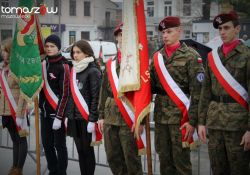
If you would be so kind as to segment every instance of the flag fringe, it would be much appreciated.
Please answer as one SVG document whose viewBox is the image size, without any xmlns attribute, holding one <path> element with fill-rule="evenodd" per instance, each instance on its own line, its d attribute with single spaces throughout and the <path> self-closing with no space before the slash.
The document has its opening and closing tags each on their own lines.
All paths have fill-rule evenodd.
<svg viewBox="0 0 250 175">
<path fill-rule="evenodd" d="M 22 130 L 18 131 L 19 136 L 21 137 L 25 137 L 29 135 L 29 132 L 24 129 L 20 129 Z"/>
<path fill-rule="evenodd" d="M 189 141 L 182 142 L 182 148 L 190 148 L 190 150 L 195 150 L 197 147 L 198 149 L 199 143 L 198 139 L 197 141 L 193 141 L 192 143 L 187 142 Z"/>
<path fill-rule="evenodd" d="M 36 91 L 31 98 L 27 96 L 27 95 L 23 93 L 20 87 L 19 86 L 20 90 L 20 93 L 21 97 L 25 99 L 28 103 L 31 103 L 34 99 L 40 92 L 43 87 L 43 85 L 44 81 L 42 80 L 41 84 L 37 89 Z M 18 83 L 19 85 L 19 80 L 17 76 L 10 70 L 10 74 Z"/>
<path fill-rule="evenodd" d="M 147 151 L 146 153 L 146 148 L 143 148 L 138 150 L 138 154 L 139 156 L 144 155 L 146 155 Z"/>
<path fill-rule="evenodd" d="M 150 111 L 151 105 L 151 103 L 149 103 L 142 111 L 138 117 L 136 122 L 135 131 L 135 136 L 138 140 L 139 138 L 139 127 L 142 121 L 147 115 Z"/>
<path fill-rule="evenodd" d="M 98 146 L 103 143 L 101 142 L 103 141 L 95 141 L 91 142 L 90 146 L 94 147 L 92 146 Z"/>
<path fill-rule="evenodd" d="M 123 86 L 119 89 L 118 95 L 119 99 L 120 97 L 126 95 L 124 93 L 132 91 L 136 91 L 140 89 L 140 83 L 138 84 L 139 83 L 135 84 Z"/>
</svg>

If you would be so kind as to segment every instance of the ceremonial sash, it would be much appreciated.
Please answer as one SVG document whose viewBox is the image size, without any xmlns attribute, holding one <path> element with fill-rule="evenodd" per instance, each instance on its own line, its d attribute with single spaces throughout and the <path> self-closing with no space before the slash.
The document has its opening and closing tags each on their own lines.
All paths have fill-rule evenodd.
<svg viewBox="0 0 250 175">
<path fill-rule="evenodd" d="M 107 63 L 107 71 L 109 80 L 111 87 L 113 93 L 114 99 L 125 121 L 129 127 L 131 129 L 135 121 L 135 117 L 133 112 L 126 103 L 119 99 L 118 96 L 118 87 L 119 79 L 116 70 L 116 60 L 114 60 L 110 59 Z M 136 140 L 137 145 L 139 152 L 140 155 L 145 154 L 146 148 L 146 137 L 145 132 L 146 134 L 145 127 L 144 130 L 140 137 Z"/>
<path fill-rule="evenodd" d="M 74 68 L 71 69 L 70 78 L 70 86 L 72 95 L 74 102 L 82 116 L 86 121 L 89 121 L 89 111 L 88 106 L 82 95 L 79 90 L 77 85 L 76 78 L 76 73 L 74 69 Z M 102 135 L 98 128 L 98 126 L 96 122 L 95 125 L 95 130 L 96 131 L 92 132 L 92 139 L 91 146 L 93 146 L 101 144 L 102 140 Z"/>
<path fill-rule="evenodd" d="M 56 110 L 58 103 L 59 99 L 58 101 L 58 98 L 52 90 L 49 85 L 47 77 L 46 63 L 45 59 L 42 64 L 43 77 L 44 83 L 43 89 L 45 96 L 49 103 L 52 107 L 55 111 Z"/>
<path fill-rule="evenodd" d="M 241 105 L 248 110 L 248 102 L 249 96 L 248 98 L 248 93 L 241 84 L 236 81 L 235 79 L 228 71 L 223 65 L 217 52 L 217 49 L 214 49 L 213 51 L 208 54 L 208 61 L 212 71 L 220 84 L 227 92 L 231 97 Z"/>
<path fill-rule="evenodd" d="M 171 99 L 181 111 L 182 113 L 182 117 L 180 125 L 182 126 L 185 123 L 189 121 L 188 115 L 188 111 L 190 106 L 190 100 L 181 89 L 174 80 L 171 76 L 166 68 L 164 63 L 162 54 L 159 52 L 158 52 L 154 54 L 154 63 L 157 74 L 161 83 L 161 84 L 168 95 Z M 186 133 L 186 128 L 183 128 L 181 132 L 182 134 L 182 146 L 185 147 L 189 147 L 193 142 L 193 138 L 191 138 L 188 142 L 188 140 L 184 138 Z"/>
<path fill-rule="evenodd" d="M 13 119 L 15 124 L 16 124 L 16 115 L 17 105 L 13 96 L 10 88 L 8 84 L 7 80 L 5 76 L 5 71 L 3 70 L 1 71 L 0 72 L 0 82 L 2 89 L 4 93 L 4 95 L 8 102 L 10 109 L 11 115 Z M 27 135 L 28 134 L 27 131 L 26 132 L 24 128 L 22 131 L 22 128 L 16 125 L 17 130 L 20 136 L 22 137 Z M 27 122 L 23 125 L 27 127 L 28 126 L 27 121 L 27 120 L 24 121 Z"/>
</svg>

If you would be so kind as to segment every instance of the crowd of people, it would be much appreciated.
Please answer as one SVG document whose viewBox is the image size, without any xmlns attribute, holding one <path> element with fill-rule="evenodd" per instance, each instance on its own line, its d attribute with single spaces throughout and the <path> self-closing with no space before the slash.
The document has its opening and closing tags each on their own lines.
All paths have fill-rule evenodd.
<svg viewBox="0 0 250 175">
<path fill-rule="evenodd" d="M 223 43 L 219 48 L 208 53 L 206 65 L 196 50 L 180 42 L 182 31 L 180 17 L 167 16 L 159 24 L 158 29 L 161 33 L 164 47 L 154 53 L 150 67 L 151 93 L 156 94 L 154 114 L 155 128 L 155 149 L 159 156 L 160 166 L 160 174 L 165 175 L 192 175 L 192 165 L 190 159 L 190 149 L 194 144 L 193 135 L 197 128 L 199 139 L 206 144 L 208 139 L 208 149 L 211 166 L 214 175 L 246 175 L 250 173 L 249 167 L 250 155 L 250 120 L 249 105 L 250 83 L 250 50 L 238 37 L 240 26 L 237 12 L 221 13 L 213 19 L 213 25 L 218 31 Z M 50 175 L 67 175 L 68 157 L 66 142 L 66 135 L 73 137 L 79 157 L 80 171 L 82 175 L 94 175 L 96 163 L 93 146 L 101 143 L 97 138 L 98 132 L 103 133 L 105 150 L 110 169 L 114 175 L 143 175 L 142 165 L 133 131 L 127 124 L 122 111 L 121 102 L 114 89 L 113 76 L 119 77 L 122 54 L 122 23 L 115 28 L 114 35 L 117 42 L 117 55 L 108 61 L 115 66 L 113 71 L 107 65 L 105 70 L 101 71 L 100 66 L 97 62 L 91 47 L 86 40 L 79 40 L 73 44 L 70 54 L 73 61 L 71 63 L 60 54 L 61 42 L 59 37 L 53 34 L 46 38 L 44 44 L 46 56 L 42 61 L 44 85 L 39 95 L 39 101 L 42 142 Z M 8 175 L 21 175 L 27 154 L 27 134 L 24 130 L 28 128 L 25 112 L 27 104 L 20 94 L 20 89 L 17 81 L 9 72 L 9 62 L 12 41 L 9 39 L 2 42 L 1 47 L 1 52 L 3 60 L 0 77 L 1 86 L 0 109 L 3 127 L 7 128 L 13 142 L 13 163 Z M 144 121 L 139 128 L 139 133 L 143 133 Z M 11 110 L 14 102 L 17 107 L 16 111 Z"/>
</svg>

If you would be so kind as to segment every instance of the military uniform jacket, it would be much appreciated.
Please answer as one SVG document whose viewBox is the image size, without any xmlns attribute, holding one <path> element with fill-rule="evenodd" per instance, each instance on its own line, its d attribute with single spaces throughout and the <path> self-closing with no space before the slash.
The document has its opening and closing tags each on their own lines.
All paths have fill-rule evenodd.
<svg viewBox="0 0 250 175">
<path fill-rule="evenodd" d="M 242 130 L 250 129 L 250 115 L 248 111 L 242 106 L 233 99 L 220 84 L 213 73 L 209 64 L 206 64 L 206 71 L 201 94 L 199 106 L 199 125 L 205 125 L 211 129 L 225 130 L 229 131 Z M 225 57 L 222 51 L 222 47 L 218 48 L 218 54 L 220 58 L 223 65 L 239 84 L 241 84 L 249 94 L 250 90 L 250 50 L 242 42 Z"/>
<path fill-rule="evenodd" d="M 191 103 L 188 114 L 189 118 L 189 123 L 194 126 L 197 124 L 198 105 L 199 95 L 200 95 L 201 83 L 204 77 L 204 71 L 203 64 L 199 61 L 200 57 L 198 53 L 193 49 L 187 46 L 184 42 L 180 47 L 173 53 L 171 57 L 167 57 L 164 46 L 160 51 L 163 56 L 165 65 L 169 73 L 173 79 L 181 89 L 185 93 L 188 98 L 191 96 Z M 182 114 L 180 110 L 170 98 L 165 91 L 161 84 L 157 74 L 153 62 L 150 69 L 152 93 L 157 94 L 155 101 L 155 110 L 154 118 L 155 122 L 166 124 L 179 124 L 182 118 Z"/>
<path fill-rule="evenodd" d="M 123 126 L 127 125 L 121 114 L 117 105 L 113 97 L 113 94 L 107 72 L 107 66 L 104 71 L 103 79 L 102 84 L 100 96 L 99 111 L 99 119 L 105 119 L 105 124 L 109 124 L 119 126 Z M 120 66 L 117 61 L 116 65 L 117 63 L 116 70 L 118 76 L 120 71 Z"/>
</svg>

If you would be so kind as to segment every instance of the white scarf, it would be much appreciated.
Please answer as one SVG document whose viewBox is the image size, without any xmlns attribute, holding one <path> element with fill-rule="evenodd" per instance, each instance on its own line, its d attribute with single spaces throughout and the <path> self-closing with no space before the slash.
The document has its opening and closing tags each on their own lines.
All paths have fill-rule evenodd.
<svg viewBox="0 0 250 175">
<path fill-rule="evenodd" d="M 74 60 L 72 61 L 74 69 L 76 72 L 77 73 L 81 72 L 87 68 L 89 63 L 94 61 L 94 58 L 92 57 L 87 57 L 79 61 L 74 61 Z"/>
</svg>

